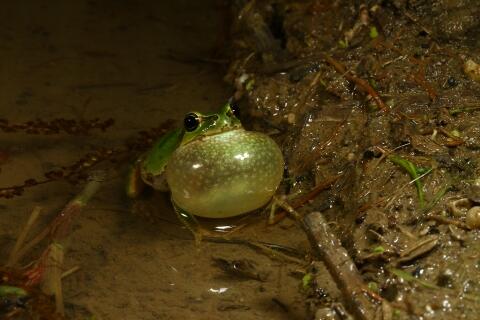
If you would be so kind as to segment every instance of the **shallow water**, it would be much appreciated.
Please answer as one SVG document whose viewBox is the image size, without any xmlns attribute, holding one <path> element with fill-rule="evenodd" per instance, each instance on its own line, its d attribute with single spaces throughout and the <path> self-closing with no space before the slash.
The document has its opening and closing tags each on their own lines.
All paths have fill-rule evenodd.
<svg viewBox="0 0 480 320">
<path fill-rule="evenodd" d="M 45 171 L 73 163 L 86 153 L 100 147 L 113 147 L 121 145 L 139 131 L 154 127 L 168 119 L 181 119 L 184 113 L 192 109 L 203 111 L 217 109 L 232 93 L 222 80 L 225 70 L 220 64 L 210 62 L 213 52 L 221 52 L 225 12 L 219 1 L 30 1 L 4 3 L 0 12 L 0 117 L 15 122 L 37 119 L 69 118 L 73 119 L 114 118 L 116 124 L 105 133 L 93 132 L 89 135 L 70 136 L 62 134 L 50 136 L 28 135 L 21 133 L 0 133 L 0 151 L 9 158 L 1 163 L 0 186 L 12 186 L 30 178 L 41 178 Z M 123 187 L 126 164 L 115 165 L 107 181 L 76 222 L 70 238 L 65 268 L 79 266 L 81 270 L 63 280 L 66 311 L 69 318 L 80 319 L 93 315 L 98 319 L 286 319 L 303 318 L 303 302 L 298 291 L 299 280 L 289 274 L 300 266 L 274 260 L 242 246 L 210 243 L 195 246 L 190 234 L 177 220 L 171 208 L 167 194 L 151 194 L 135 205 L 125 198 Z M 44 225 L 82 188 L 60 181 L 29 189 L 20 197 L 0 201 L 0 256 L 7 255 L 32 208 L 37 204 L 43 208 L 40 225 Z M 212 257 L 252 259 L 268 276 L 267 281 L 241 280 L 230 277 L 212 264 Z M 265 228 L 261 221 L 239 232 L 239 236 L 250 239 L 259 239 L 299 247 L 305 244 L 303 236 L 293 229 Z M 148 215 L 158 217 L 153 224 L 131 211 L 148 211 Z M 22 262 L 34 260 L 43 248 L 39 248 Z"/>
</svg>

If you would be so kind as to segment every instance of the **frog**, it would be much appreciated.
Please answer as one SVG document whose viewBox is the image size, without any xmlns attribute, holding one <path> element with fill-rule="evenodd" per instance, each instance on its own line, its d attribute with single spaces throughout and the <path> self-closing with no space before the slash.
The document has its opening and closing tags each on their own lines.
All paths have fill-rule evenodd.
<svg viewBox="0 0 480 320">
<path fill-rule="evenodd" d="M 201 234 L 206 232 L 199 225 L 195 217 L 215 219 L 240 216 L 264 207 L 270 202 L 282 180 L 284 169 L 284 161 L 282 151 L 276 142 L 266 134 L 245 129 L 240 121 L 238 105 L 228 102 L 216 112 L 204 113 L 193 111 L 186 114 L 181 128 L 177 128 L 160 137 L 149 150 L 139 157 L 130 171 L 126 191 L 129 198 L 138 198 L 145 185 L 160 191 L 169 191 L 174 210 L 187 228 L 194 233 L 196 239 L 201 238 Z"/>
</svg>

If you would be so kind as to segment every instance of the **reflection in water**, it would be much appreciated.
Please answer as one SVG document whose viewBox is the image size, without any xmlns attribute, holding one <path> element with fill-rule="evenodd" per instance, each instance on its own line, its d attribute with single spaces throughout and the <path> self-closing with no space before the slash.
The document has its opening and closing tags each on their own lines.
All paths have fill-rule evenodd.
<svg viewBox="0 0 480 320">
<path fill-rule="evenodd" d="M 211 288 L 209 290 L 210 292 L 220 294 L 225 293 L 229 288 L 222 287 L 217 289 Z"/>
<path fill-rule="evenodd" d="M 215 231 L 220 232 L 228 232 L 232 230 L 237 226 L 233 225 L 219 225 L 214 227 Z"/>
</svg>

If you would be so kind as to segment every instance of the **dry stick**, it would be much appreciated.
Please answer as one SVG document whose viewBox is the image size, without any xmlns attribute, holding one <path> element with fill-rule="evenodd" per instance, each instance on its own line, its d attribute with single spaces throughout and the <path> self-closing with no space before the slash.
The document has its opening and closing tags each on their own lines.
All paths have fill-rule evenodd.
<svg viewBox="0 0 480 320">
<path fill-rule="evenodd" d="M 239 238 L 228 238 L 230 239 L 219 237 L 207 237 L 209 236 L 201 238 L 204 241 L 216 243 L 233 244 L 245 245 L 253 249 L 260 251 L 268 256 L 272 258 L 277 258 L 283 260 L 287 262 L 303 265 L 305 264 L 305 261 L 299 258 L 294 257 L 290 254 L 283 253 L 279 250 L 275 250 L 275 247 L 280 247 L 284 249 L 293 250 L 294 249 L 273 244 L 269 243 L 265 243 L 258 241 L 251 241 Z M 295 255 L 298 256 L 298 254 Z"/>
<path fill-rule="evenodd" d="M 64 257 L 64 250 L 63 246 L 59 244 L 54 242 L 48 248 L 48 253 L 46 259 L 46 265 L 42 282 L 42 290 L 46 295 L 55 295 L 56 310 L 59 314 L 64 315 L 64 308 L 62 286 L 61 280 L 62 278 L 62 272 Z"/>
<path fill-rule="evenodd" d="M 63 316 L 64 308 L 62 288 L 62 272 L 65 248 L 64 246 L 70 235 L 73 219 L 80 214 L 82 210 L 91 198 L 97 192 L 106 175 L 102 172 L 98 172 L 92 175 L 82 191 L 73 199 L 69 202 L 50 224 L 29 242 L 16 252 L 10 263 L 14 265 L 32 248 L 46 237 L 50 236 L 52 241 L 46 250 L 44 251 L 45 259 L 41 258 L 39 263 L 43 266 L 37 266 L 31 270 L 31 274 L 35 274 L 35 268 L 38 268 L 39 279 L 42 279 L 42 290 L 47 294 L 54 294 L 56 303 L 56 311 Z"/>
<path fill-rule="evenodd" d="M 379 108 L 384 111 L 387 110 L 386 106 L 378 94 L 371 86 L 367 81 L 356 76 L 351 72 L 347 70 L 345 66 L 328 55 L 326 54 L 322 54 L 327 63 L 334 67 L 336 71 L 340 73 L 348 80 L 355 83 L 360 90 L 368 94 L 372 97 Z"/>
<path fill-rule="evenodd" d="M 436 101 L 438 95 L 433 87 L 430 83 L 428 83 L 425 77 L 425 72 L 424 68 L 425 68 L 423 61 L 420 65 L 419 63 L 419 68 L 418 72 L 412 75 L 414 81 L 425 90 L 428 94 L 431 101 Z"/>
<path fill-rule="evenodd" d="M 38 234 L 31 240 L 18 250 L 14 258 L 12 258 L 11 262 L 10 262 L 12 266 L 16 265 L 24 256 L 27 253 L 35 246 L 40 242 L 49 234 L 50 230 L 50 226 L 48 226 Z"/>
<path fill-rule="evenodd" d="M 13 258 L 11 264 L 14 265 L 27 253 L 35 246 L 43 240 L 49 235 L 54 237 L 58 237 L 59 235 L 58 229 L 63 225 L 67 225 L 65 219 L 71 219 L 77 212 L 74 210 L 76 207 L 80 209 L 85 206 L 88 201 L 98 189 L 102 181 L 100 177 L 99 179 L 89 181 L 80 194 L 68 203 L 62 211 L 51 223 L 32 239 L 17 251 L 14 261 Z"/>
<path fill-rule="evenodd" d="M 293 204 L 291 204 L 292 209 L 297 209 L 303 206 L 304 204 L 313 199 L 321 192 L 331 187 L 331 185 L 339 179 L 341 175 L 337 175 L 332 177 L 327 178 L 324 182 L 318 185 L 305 195 L 299 198 L 294 200 Z M 276 213 L 275 218 L 269 225 L 273 225 L 283 220 L 287 215 L 289 210 L 284 209 Z"/>
<path fill-rule="evenodd" d="M 451 219 L 439 215 L 435 215 L 431 214 L 427 216 L 426 219 L 435 221 L 440 224 L 453 225 L 462 229 L 470 231 L 471 229 L 467 224 L 457 220 Z"/>
<path fill-rule="evenodd" d="M 83 209 L 98 190 L 105 178 L 103 172 L 99 171 L 96 175 L 90 177 L 89 180 L 80 193 L 68 203 L 60 213 L 54 220 L 50 226 L 50 232 L 52 237 L 55 242 L 64 242 L 70 235 L 73 219 L 81 213 Z"/>
<path fill-rule="evenodd" d="M 64 314 L 64 308 L 62 286 L 63 259 L 66 248 L 65 247 L 71 233 L 73 219 L 78 216 L 89 201 L 98 190 L 105 177 L 103 173 L 99 173 L 90 177 L 90 181 L 85 186 L 83 190 L 73 199 L 69 202 L 53 221 L 49 227 L 49 232 L 53 240 L 47 249 L 48 254 L 46 260 L 46 265 L 43 279 L 42 280 L 42 290 L 47 294 L 54 295 L 56 303 L 56 311 L 62 315 Z"/>
<path fill-rule="evenodd" d="M 22 247 L 29 232 L 36 221 L 41 211 L 41 207 L 36 206 L 32 211 L 25 225 L 21 231 L 11 252 L 7 262 L 5 266 L 8 267 L 13 267 L 19 259 L 18 253 L 21 247 Z"/>
<path fill-rule="evenodd" d="M 61 277 L 62 279 L 69 276 L 74 273 L 78 271 L 79 269 L 80 271 L 80 266 L 75 266 L 66 271 L 61 274 Z"/>
<path fill-rule="evenodd" d="M 368 320 L 375 319 L 375 307 L 365 294 L 366 286 L 354 263 L 350 258 L 346 250 L 342 247 L 339 239 L 330 231 L 326 221 L 320 212 L 312 212 L 305 217 L 301 224 L 308 237 L 316 255 L 324 262 L 331 275 L 348 303 L 347 308 L 354 314 L 356 319 L 363 320 Z"/>
</svg>

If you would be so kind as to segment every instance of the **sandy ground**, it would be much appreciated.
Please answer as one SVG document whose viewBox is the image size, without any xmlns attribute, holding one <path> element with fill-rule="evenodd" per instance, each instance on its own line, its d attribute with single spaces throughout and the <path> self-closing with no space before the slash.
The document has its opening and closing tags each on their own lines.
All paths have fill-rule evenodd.
<svg viewBox="0 0 480 320">
<path fill-rule="evenodd" d="M 41 178 L 44 172 L 59 166 L 71 164 L 84 154 L 99 147 L 119 146 L 138 131 L 156 126 L 168 119 L 181 119 L 183 114 L 191 109 L 202 111 L 216 109 L 226 100 L 231 92 L 222 82 L 224 69 L 215 64 L 201 63 L 197 59 L 209 58 L 218 41 L 219 31 L 223 27 L 222 8 L 214 1 L 38 1 L 4 2 L 0 11 L 0 117 L 19 122 L 37 118 L 47 120 L 60 117 L 78 119 L 115 118 L 115 125 L 104 134 L 95 132 L 87 136 L 33 136 L 20 133 L 0 135 L 0 149 L 10 157 L 1 167 L 0 186 L 8 186 L 20 183 L 29 178 Z M 81 270 L 65 279 L 64 287 L 67 315 L 74 319 L 86 319 L 93 315 L 98 319 L 302 319 L 304 305 L 298 290 L 300 281 L 289 274 L 300 266 L 273 260 L 241 246 L 206 243 L 197 247 L 172 212 L 167 195 L 154 194 L 144 199 L 140 207 L 160 216 L 159 222 L 153 224 L 132 213 L 132 203 L 124 196 L 123 187 L 126 163 L 111 176 L 76 223 L 66 258 L 66 267 L 80 266 Z M 34 205 L 43 207 L 42 224 L 46 224 L 80 188 L 61 181 L 29 189 L 22 197 L 0 201 L 0 257 L 6 257 L 20 229 Z M 212 265 L 212 257 L 253 259 L 260 269 L 270 274 L 266 282 L 233 279 Z M 288 239 L 289 245 L 300 246 L 306 242 L 296 231 L 265 227 L 261 223 L 248 229 L 242 236 L 277 242 Z M 40 248 L 23 263 L 36 258 Z M 281 308 L 278 301 L 287 306 L 288 310 Z"/>
</svg>

